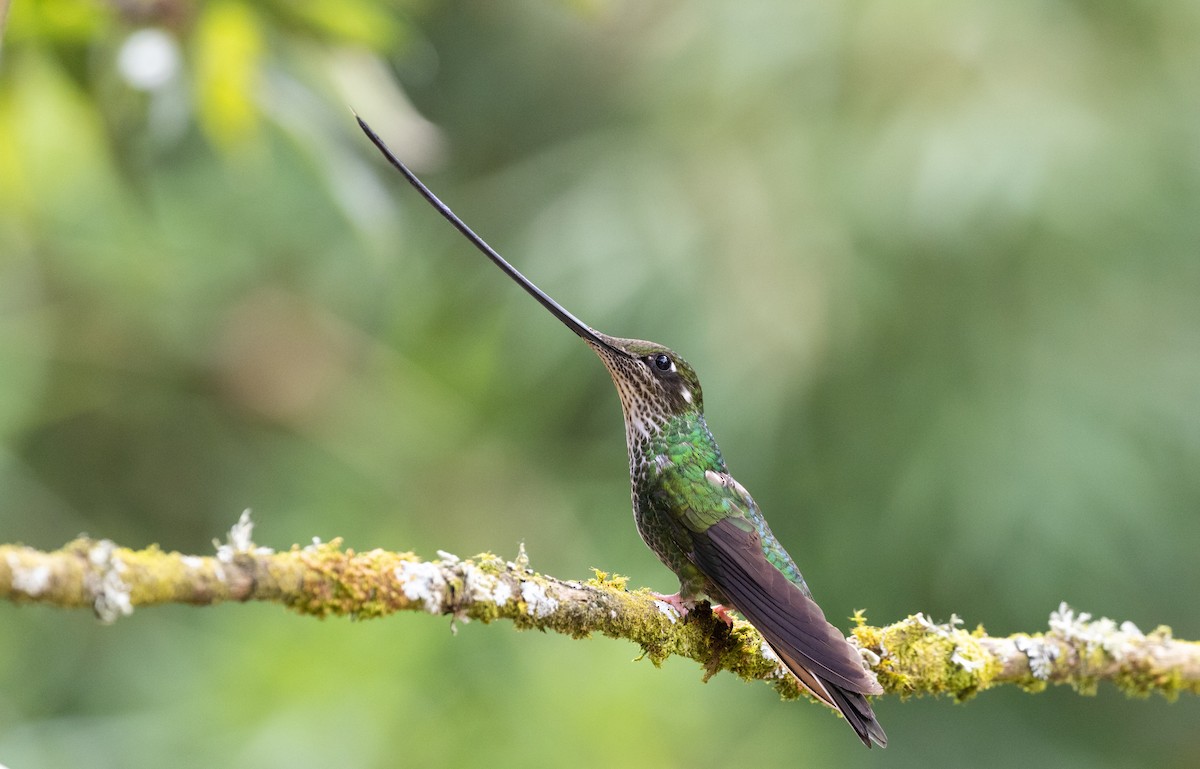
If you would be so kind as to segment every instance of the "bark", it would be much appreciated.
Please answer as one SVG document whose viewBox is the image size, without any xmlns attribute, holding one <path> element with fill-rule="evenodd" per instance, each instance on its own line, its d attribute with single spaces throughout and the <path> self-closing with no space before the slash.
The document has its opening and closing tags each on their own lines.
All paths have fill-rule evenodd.
<svg viewBox="0 0 1200 769">
<path fill-rule="evenodd" d="M 705 678 L 725 669 L 745 679 L 766 681 L 788 699 L 800 696 L 800 689 L 749 624 L 738 620 L 731 629 L 702 606 L 683 618 L 645 589 L 629 591 L 625 579 L 599 572 L 586 581 L 564 580 L 530 571 L 523 553 L 513 562 L 486 553 L 465 560 L 441 551 L 434 561 L 379 549 L 360 553 L 342 547 L 339 540 L 276 552 L 252 543 L 250 518 L 245 514 L 213 556 L 184 555 L 151 547 L 135 551 L 104 540 L 78 539 L 51 553 L 17 545 L 0 545 L 0 598 L 16 604 L 34 603 L 65 608 L 90 608 L 102 622 L 112 622 L 138 608 L 170 603 L 212 605 L 227 601 L 263 601 L 281 604 L 302 614 L 367 619 L 409 610 L 453 617 L 455 622 L 510 620 L 520 629 L 550 630 L 581 639 L 596 633 L 635 642 L 656 665 L 675 654 L 702 664 Z M 981 626 L 968 632 L 957 617 L 938 625 L 919 613 L 887 626 L 870 626 L 859 612 L 849 637 L 890 695 L 944 694 L 962 700 L 993 686 L 1012 683 L 1034 692 L 1050 684 L 1069 684 L 1082 693 L 1094 693 L 1100 681 L 1110 681 L 1127 694 L 1143 696 L 1155 691 L 1173 700 L 1181 692 L 1200 693 L 1200 643 L 1174 639 L 1166 626 L 1145 634 L 1131 624 L 1093 618 L 1063 605 L 1051 613 L 1047 631 L 989 637 Z"/>
</svg>

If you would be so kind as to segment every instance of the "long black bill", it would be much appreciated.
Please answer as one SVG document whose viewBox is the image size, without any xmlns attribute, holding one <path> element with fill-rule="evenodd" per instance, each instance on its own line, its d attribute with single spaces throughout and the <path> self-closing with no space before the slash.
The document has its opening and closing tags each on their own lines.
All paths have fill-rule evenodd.
<svg viewBox="0 0 1200 769">
<path fill-rule="evenodd" d="M 418 177 L 397 158 L 383 141 L 359 115 L 355 114 L 358 123 L 365 134 L 384 156 L 435 209 L 468 239 L 478 249 L 491 259 L 494 263 L 564 324 L 583 339 L 606 348 L 617 354 L 628 357 L 628 353 L 613 346 L 539 288 L 508 262 L 494 249 L 468 226 L 446 205 L 423 184 Z"/>
</svg>

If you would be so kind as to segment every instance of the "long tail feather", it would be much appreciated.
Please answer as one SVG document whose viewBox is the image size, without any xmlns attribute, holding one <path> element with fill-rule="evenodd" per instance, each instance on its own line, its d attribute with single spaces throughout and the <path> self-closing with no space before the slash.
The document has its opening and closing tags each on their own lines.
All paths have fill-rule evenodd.
<svg viewBox="0 0 1200 769">
<path fill-rule="evenodd" d="M 882 689 L 872 674 L 865 669 L 858 653 L 838 630 L 829 623 L 818 605 L 765 559 L 758 535 L 724 519 L 693 538 L 696 563 L 720 590 L 724 597 L 760 632 L 779 657 L 803 685 L 831 707 L 839 711 L 867 747 L 874 743 L 886 747 L 887 739 L 864 694 L 882 694 Z"/>
<path fill-rule="evenodd" d="M 825 687 L 834 700 L 835 706 L 866 746 L 870 749 L 872 741 L 882 747 L 887 747 L 887 736 L 876 718 L 870 705 L 863 694 L 848 691 L 827 683 Z"/>
</svg>

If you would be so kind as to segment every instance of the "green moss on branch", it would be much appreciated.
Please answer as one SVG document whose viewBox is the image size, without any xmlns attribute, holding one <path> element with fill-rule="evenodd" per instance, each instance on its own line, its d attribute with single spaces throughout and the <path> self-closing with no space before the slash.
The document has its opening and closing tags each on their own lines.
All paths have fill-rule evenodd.
<svg viewBox="0 0 1200 769">
<path fill-rule="evenodd" d="M 90 607 L 104 622 L 112 622 L 137 608 L 169 603 L 208 605 L 229 601 L 277 602 L 299 613 L 319 617 L 378 618 L 402 611 L 417 611 L 486 623 L 507 619 L 519 629 L 539 629 L 582 639 L 595 634 L 632 641 L 656 665 L 674 655 L 700 662 L 705 680 L 723 669 L 747 680 L 767 681 L 786 699 L 801 696 L 800 688 L 771 655 L 756 630 L 743 621 L 730 628 L 701 607 L 684 620 L 647 590 L 629 590 L 625 578 L 598 571 L 587 581 L 562 580 L 530 571 L 523 556 L 511 562 L 487 552 L 465 560 L 443 552 L 435 561 L 377 549 L 361 553 L 343 547 L 340 540 L 277 552 L 253 544 L 249 519 L 245 514 L 213 556 L 191 556 L 149 548 L 134 551 L 105 540 L 78 539 L 51 553 L 17 545 L 0 545 L 0 597 L 14 604 L 38 603 L 66 608 Z M 904 696 L 935 694 L 965 700 L 990 687 L 1010 683 L 1035 692 L 1050 684 L 1068 684 L 1084 694 L 1094 693 L 1099 682 L 1107 680 L 1129 695 L 1200 693 L 1200 644 L 1174 639 L 1166 626 L 1145 635 L 1134 626 L 1074 613 L 1065 604 L 1052 614 L 1047 632 L 990 638 L 981 627 L 967 632 L 957 618 L 937 625 L 920 613 L 888 626 L 873 627 L 857 614 L 851 637 L 888 693 Z"/>
</svg>

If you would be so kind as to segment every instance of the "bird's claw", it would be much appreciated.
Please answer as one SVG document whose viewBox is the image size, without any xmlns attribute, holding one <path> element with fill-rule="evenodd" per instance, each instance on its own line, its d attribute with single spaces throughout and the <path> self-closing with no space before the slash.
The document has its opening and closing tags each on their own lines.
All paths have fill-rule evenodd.
<svg viewBox="0 0 1200 769">
<path fill-rule="evenodd" d="M 655 599 L 664 603 L 671 607 L 679 614 L 680 618 L 686 617 L 690 610 L 688 603 L 682 598 L 680 593 L 670 594 L 670 595 L 652 592 Z"/>
<path fill-rule="evenodd" d="M 734 622 L 734 618 L 732 615 L 732 609 L 723 605 L 718 604 L 710 606 L 713 615 L 725 623 L 728 627 L 732 627 Z"/>
<path fill-rule="evenodd" d="M 655 599 L 672 607 L 682 618 L 687 617 L 694 603 L 683 598 L 680 593 L 670 594 L 670 595 L 652 592 Z M 710 605 L 710 610 L 713 615 L 729 627 L 733 627 L 734 619 L 732 615 L 733 609 L 720 604 Z"/>
</svg>

